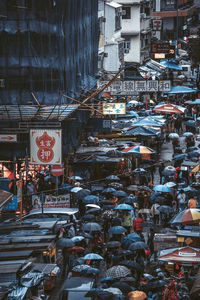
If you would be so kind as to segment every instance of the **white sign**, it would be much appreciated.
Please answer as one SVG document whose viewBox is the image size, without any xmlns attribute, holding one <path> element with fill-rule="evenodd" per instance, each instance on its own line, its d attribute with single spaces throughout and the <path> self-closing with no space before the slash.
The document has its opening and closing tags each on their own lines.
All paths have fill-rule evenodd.
<svg viewBox="0 0 200 300">
<path fill-rule="evenodd" d="M 0 142 L 17 142 L 17 135 L 15 134 L 1 134 L 0 137 Z"/>
<path fill-rule="evenodd" d="M 57 129 L 33 129 L 31 130 L 30 131 L 30 141 L 31 163 L 33 164 L 56 165 L 60 165 L 62 162 L 61 144 L 62 132 L 60 129 L 56 130 Z"/>
<path fill-rule="evenodd" d="M 124 103 L 103 103 L 103 115 L 118 114 L 126 114 L 126 104 Z"/>
<path fill-rule="evenodd" d="M 110 92 L 111 95 L 130 95 L 135 93 L 136 92 L 158 92 L 158 91 L 162 92 L 166 92 L 171 90 L 171 84 L 170 80 L 160 80 L 162 81 L 156 80 L 150 80 L 130 81 L 122 81 L 118 80 L 113 83 L 103 91 L 106 92 Z M 108 81 L 99 81 L 98 84 L 98 88 L 102 87 L 108 83 Z"/>
<path fill-rule="evenodd" d="M 179 252 L 179 256 L 196 256 L 196 253 L 193 252 L 193 253 Z"/>
</svg>

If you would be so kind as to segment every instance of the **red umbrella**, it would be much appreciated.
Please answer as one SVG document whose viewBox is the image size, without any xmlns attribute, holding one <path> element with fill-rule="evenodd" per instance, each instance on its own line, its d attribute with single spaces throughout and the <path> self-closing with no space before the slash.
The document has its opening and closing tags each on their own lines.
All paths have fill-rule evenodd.
<svg viewBox="0 0 200 300">
<path fill-rule="evenodd" d="M 152 110 L 155 112 L 159 112 L 165 114 L 183 114 L 185 109 L 184 107 L 183 109 L 183 107 L 172 104 L 168 103 L 170 104 L 166 104 L 158 105 Z"/>
<path fill-rule="evenodd" d="M 85 249 L 83 247 L 77 246 L 76 246 L 66 249 L 70 252 L 73 252 L 80 253 L 84 252 Z"/>
</svg>

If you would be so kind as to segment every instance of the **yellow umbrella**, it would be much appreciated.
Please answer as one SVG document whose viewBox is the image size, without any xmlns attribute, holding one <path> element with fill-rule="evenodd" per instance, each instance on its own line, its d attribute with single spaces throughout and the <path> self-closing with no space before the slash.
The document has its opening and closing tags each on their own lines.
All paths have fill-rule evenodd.
<svg viewBox="0 0 200 300">
<path fill-rule="evenodd" d="M 146 292 L 145 294 L 143 291 L 135 290 L 137 291 L 133 291 L 128 294 L 128 299 L 131 300 L 143 300 L 147 298 Z"/>
</svg>

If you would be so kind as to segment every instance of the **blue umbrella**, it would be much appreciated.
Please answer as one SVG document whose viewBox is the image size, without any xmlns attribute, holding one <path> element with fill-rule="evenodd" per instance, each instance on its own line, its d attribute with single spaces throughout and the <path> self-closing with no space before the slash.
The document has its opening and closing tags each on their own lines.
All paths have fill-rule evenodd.
<svg viewBox="0 0 200 300">
<path fill-rule="evenodd" d="M 79 242 L 85 239 L 83 236 L 75 236 L 71 238 L 71 239 L 74 243 Z"/>
<path fill-rule="evenodd" d="M 171 188 L 168 187 L 164 185 L 158 185 L 154 186 L 153 190 L 159 192 L 172 192 Z"/>
<path fill-rule="evenodd" d="M 112 193 L 114 195 L 112 196 L 120 197 L 124 197 L 128 196 L 128 194 L 122 190 L 118 190 Z"/>
<path fill-rule="evenodd" d="M 104 187 L 99 185 L 95 185 L 91 187 L 91 191 L 94 192 L 98 192 L 99 190 L 99 192 L 103 190 L 104 188 Z"/>
<path fill-rule="evenodd" d="M 132 206 L 133 203 L 137 203 L 138 201 L 136 197 L 127 196 L 129 197 L 122 198 L 121 201 L 122 203 L 131 204 Z"/>
<path fill-rule="evenodd" d="M 174 212 L 174 209 L 171 207 L 167 205 L 162 205 L 158 207 L 157 210 L 158 210 L 162 213 L 167 213 L 165 214 L 172 213 Z"/>
<path fill-rule="evenodd" d="M 193 105 L 200 105 L 200 99 L 196 99 L 190 103 Z"/>
<path fill-rule="evenodd" d="M 84 274 L 94 274 L 94 275 L 99 273 L 99 269 L 91 267 L 91 266 L 84 264 L 80 265 L 78 265 L 72 268 L 72 271 Z"/>
<path fill-rule="evenodd" d="M 105 179 L 105 180 L 110 181 L 119 181 L 120 179 L 118 176 L 114 175 L 109 175 L 111 176 L 107 176 Z"/>
<path fill-rule="evenodd" d="M 184 124 L 189 127 L 194 127 L 198 126 L 197 122 L 193 120 L 187 120 L 189 121 L 185 121 Z"/>
<path fill-rule="evenodd" d="M 132 243 L 137 241 L 141 241 L 141 237 L 136 233 L 133 233 L 129 234 L 122 239 L 122 244 L 123 248 L 128 249 L 128 248 Z"/>
<path fill-rule="evenodd" d="M 83 189 L 79 190 L 76 194 L 76 199 L 81 199 L 85 197 L 86 197 L 86 196 L 91 194 L 91 191 L 87 189 Z"/>
<path fill-rule="evenodd" d="M 127 230 L 122 226 L 112 226 L 114 227 L 110 227 L 108 231 L 109 233 L 114 234 L 121 234 L 126 232 Z"/>
<path fill-rule="evenodd" d="M 71 189 L 70 192 L 76 193 L 82 190 L 82 188 L 80 187 L 75 187 Z"/>
<path fill-rule="evenodd" d="M 117 190 L 114 188 L 110 187 L 105 189 L 102 191 L 102 194 L 111 193 L 115 192 Z"/>
<path fill-rule="evenodd" d="M 102 229 L 101 225 L 97 224 L 99 223 L 93 222 L 89 222 L 87 223 L 82 226 L 82 230 L 85 231 L 93 232 L 96 231 L 100 231 Z"/>
<path fill-rule="evenodd" d="M 139 116 L 136 112 L 131 110 L 130 112 L 129 110 L 129 114 L 130 114 L 135 117 L 138 118 Z"/>
<path fill-rule="evenodd" d="M 72 176 L 68 179 L 75 181 L 81 181 L 84 179 L 82 177 L 78 176 Z"/>
<path fill-rule="evenodd" d="M 103 257 L 99 255 L 96 253 L 90 253 L 86 255 L 82 258 L 85 260 L 103 260 Z"/>
<path fill-rule="evenodd" d="M 123 203 L 118 205 L 113 209 L 120 210 L 133 210 L 133 207 L 130 205 Z"/>
<path fill-rule="evenodd" d="M 99 197 L 95 195 L 88 195 L 84 197 L 82 201 L 84 202 L 82 203 L 89 204 L 93 204 L 91 203 L 95 204 L 98 203 L 99 199 Z"/>
<path fill-rule="evenodd" d="M 185 137 L 191 137 L 195 135 L 191 132 L 186 132 L 182 135 Z"/>
<path fill-rule="evenodd" d="M 177 161 L 182 160 L 186 157 L 187 157 L 187 154 L 178 154 L 173 156 L 173 160 Z"/>
</svg>

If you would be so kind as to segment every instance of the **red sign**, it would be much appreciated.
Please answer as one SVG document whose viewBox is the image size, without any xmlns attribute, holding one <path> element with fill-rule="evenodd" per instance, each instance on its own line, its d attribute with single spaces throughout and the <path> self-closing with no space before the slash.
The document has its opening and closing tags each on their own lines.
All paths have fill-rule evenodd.
<svg viewBox="0 0 200 300">
<path fill-rule="evenodd" d="M 64 170 L 62 166 L 58 165 L 53 165 L 55 166 L 52 166 L 51 170 L 51 174 L 54 176 L 59 176 L 63 174 Z"/>
</svg>

